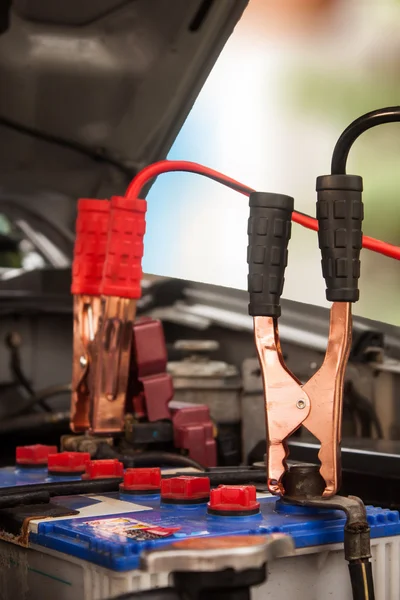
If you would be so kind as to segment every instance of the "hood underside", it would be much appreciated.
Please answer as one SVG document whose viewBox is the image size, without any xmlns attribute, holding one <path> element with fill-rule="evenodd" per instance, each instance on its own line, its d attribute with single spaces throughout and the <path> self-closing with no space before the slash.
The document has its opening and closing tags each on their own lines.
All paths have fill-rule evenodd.
<svg viewBox="0 0 400 600">
<path fill-rule="evenodd" d="M 0 197 L 10 193 L 24 195 L 44 191 L 57 193 L 57 202 L 63 205 L 60 195 L 65 195 L 65 202 L 85 195 L 107 197 L 125 189 L 127 181 L 143 166 L 165 157 L 216 60 L 247 4 L 247 0 L 78 0 L 57 3 L 52 0 L 14 0 L 11 4 L 8 29 L 0 36 Z"/>
</svg>

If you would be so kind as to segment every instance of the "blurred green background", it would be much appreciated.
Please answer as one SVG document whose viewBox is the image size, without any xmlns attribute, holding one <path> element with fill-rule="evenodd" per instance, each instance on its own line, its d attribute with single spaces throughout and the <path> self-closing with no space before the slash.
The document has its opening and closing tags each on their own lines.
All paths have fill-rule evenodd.
<svg viewBox="0 0 400 600">
<path fill-rule="evenodd" d="M 289 110 L 299 114 L 302 119 L 317 121 L 322 126 L 334 127 L 339 134 L 345 125 L 362 114 L 380 107 L 400 105 L 400 0 L 381 0 L 374 2 L 367 0 L 348 0 L 347 3 L 333 2 L 319 2 L 319 10 L 325 4 L 326 17 L 332 16 L 339 9 L 343 10 L 342 19 L 333 19 L 328 27 L 331 34 L 329 43 L 321 45 L 321 56 L 312 58 L 301 66 L 298 62 L 285 81 L 288 87 L 282 97 Z M 364 233 L 400 246 L 400 123 L 381 126 L 364 133 L 353 146 L 349 156 L 347 173 L 362 174 L 364 181 L 365 220 L 363 226 Z M 400 312 L 398 308 L 398 299 L 400 292 L 400 265 L 396 261 L 379 257 L 365 250 L 362 255 L 361 298 L 355 311 L 369 317 L 400 325 Z M 346 34 L 348 19 L 353 30 L 352 37 Z M 376 301 L 377 295 L 380 299 L 379 313 Z"/>
</svg>

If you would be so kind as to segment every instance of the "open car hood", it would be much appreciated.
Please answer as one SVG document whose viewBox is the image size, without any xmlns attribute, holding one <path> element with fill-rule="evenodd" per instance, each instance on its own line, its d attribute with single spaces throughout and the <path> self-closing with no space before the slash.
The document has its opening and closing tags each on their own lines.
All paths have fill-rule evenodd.
<svg viewBox="0 0 400 600">
<path fill-rule="evenodd" d="M 57 194 L 58 204 L 63 210 L 69 199 L 85 196 L 107 197 L 124 190 L 130 177 L 147 164 L 165 157 L 226 41 L 240 18 L 249 0 L 73 0 L 55 2 L 51 0 L 12 0 L 8 28 L 4 13 L 0 20 L 5 30 L 0 36 L 0 197 L 7 196 L 9 191 L 24 197 L 43 190 Z M 68 225 L 72 226 L 73 214 L 67 210 Z M 7 1 L 0 10 L 7 11 Z"/>
</svg>

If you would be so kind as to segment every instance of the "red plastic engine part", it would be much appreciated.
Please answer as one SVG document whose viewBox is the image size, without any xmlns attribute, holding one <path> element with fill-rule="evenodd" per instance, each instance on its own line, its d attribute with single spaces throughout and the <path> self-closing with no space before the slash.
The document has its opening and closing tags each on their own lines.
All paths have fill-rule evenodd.
<svg viewBox="0 0 400 600">
<path fill-rule="evenodd" d="M 198 462 L 205 467 L 217 466 L 217 452 L 216 443 L 214 437 L 214 427 L 209 414 L 209 407 L 202 405 L 181 408 L 173 409 L 172 419 L 174 431 L 174 443 L 176 448 L 187 450 L 190 458 Z"/>
<path fill-rule="evenodd" d="M 174 429 L 174 444 L 176 448 L 187 450 L 190 458 L 205 466 L 217 466 L 217 454 L 213 423 L 210 418 L 208 407 L 203 405 L 182 407 L 170 410 L 169 403 L 173 396 L 173 385 L 171 376 L 166 373 L 167 363 L 167 354 L 163 329 L 161 322 L 150 318 L 142 318 L 133 325 L 133 337 L 129 394 L 132 399 L 134 413 L 137 418 L 144 418 L 151 422 L 162 420 L 172 420 Z"/>
<path fill-rule="evenodd" d="M 173 396 L 173 386 L 171 376 L 166 373 L 167 361 L 167 354 L 163 329 L 161 322 L 150 318 L 141 318 L 133 325 L 133 334 L 130 387 L 135 415 L 146 419 L 150 422 L 172 418 L 168 405 Z"/>
</svg>

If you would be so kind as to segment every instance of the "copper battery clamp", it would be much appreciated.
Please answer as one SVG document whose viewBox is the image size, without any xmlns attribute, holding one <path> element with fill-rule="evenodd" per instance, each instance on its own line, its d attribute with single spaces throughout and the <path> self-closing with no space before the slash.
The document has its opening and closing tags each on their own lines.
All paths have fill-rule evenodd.
<svg viewBox="0 0 400 600">
<path fill-rule="evenodd" d="M 73 377 L 71 407 L 71 429 L 75 432 L 89 432 L 95 434 L 106 434 L 122 431 L 129 374 L 133 324 L 136 313 L 136 302 L 141 293 L 143 242 L 145 223 L 146 202 L 142 200 L 128 200 L 122 197 L 113 197 L 111 201 L 92 199 L 79 199 L 74 254 L 72 292 L 74 296 L 74 328 Z"/>
<path fill-rule="evenodd" d="M 288 455 L 287 439 L 302 425 L 320 441 L 320 472 L 325 482 L 323 496 L 330 497 L 338 491 L 341 481 L 340 448 L 344 374 L 351 346 L 351 302 L 358 300 L 359 253 L 361 246 L 361 233 L 362 211 L 360 179 L 353 176 L 328 176 L 319 180 L 317 211 L 319 222 L 319 239 L 322 256 L 323 273 L 327 284 L 327 299 L 334 300 L 330 313 L 330 326 L 327 348 L 323 364 L 308 382 L 302 384 L 285 365 L 280 346 L 278 321 L 281 311 L 279 304 L 284 282 L 284 273 L 287 263 L 287 248 L 291 231 L 291 216 L 293 209 L 293 198 L 279 194 L 255 193 L 250 196 L 249 243 L 248 252 L 249 274 L 248 287 L 250 295 L 249 313 L 254 317 L 254 335 L 264 386 L 267 445 L 267 485 L 272 494 L 284 495 L 285 491 L 282 483 Z M 341 189 L 331 189 L 338 186 L 337 177 L 348 177 L 351 181 L 340 181 Z M 346 184 L 360 189 L 346 189 Z M 351 192 L 349 200 L 345 192 Z"/>
<path fill-rule="evenodd" d="M 129 198 L 115 196 L 111 198 L 106 251 L 100 287 L 102 309 L 96 343 L 96 354 L 90 419 L 91 423 L 91 434 L 106 434 L 117 433 L 123 430 L 127 388 L 129 375 L 133 327 L 136 314 L 136 304 L 141 295 L 143 244 L 145 229 L 146 200 Z"/>
<path fill-rule="evenodd" d="M 327 484 L 323 495 L 328 496 L 335 494 L 340 485 L 340 453 L 343 380 L 351 343 L 351 312 L 349 303 L 335 303 L 331 310 L 331 321 L 327 352 L 322 366 L 306 384 L 302 385 L 284 364 L 280 348 L 277 320 L 269 317 L 254 317 L 255 340 L 263 377 L 267 432 L 268 486 L 271 492 L 277 494 L 285 494 L 281 481 L 286 469 L 286 460 L 288 456 L 287 438 L 291 435 L 302 425 L 320 441 L 321 445 L 319 456 L 321 463 L 320 473 Z"/>
</svg>

